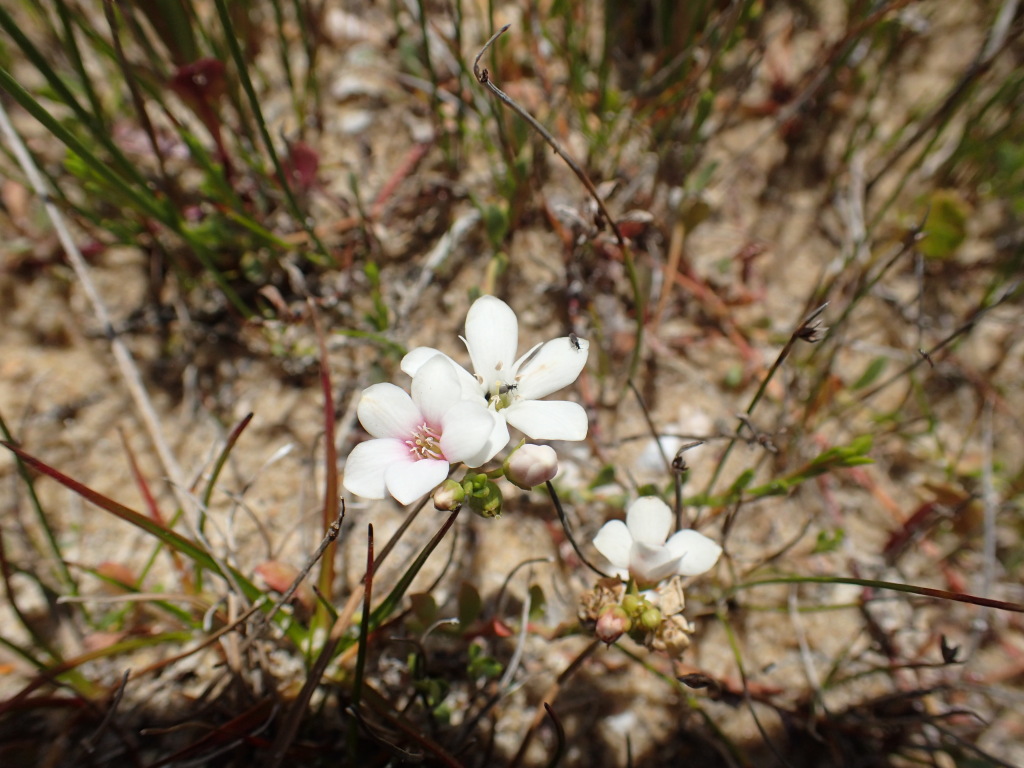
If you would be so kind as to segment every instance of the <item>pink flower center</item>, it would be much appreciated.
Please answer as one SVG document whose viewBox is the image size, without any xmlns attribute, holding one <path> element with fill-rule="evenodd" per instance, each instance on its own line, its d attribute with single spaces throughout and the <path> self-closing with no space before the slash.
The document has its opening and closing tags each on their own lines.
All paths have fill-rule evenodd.
<svg viewBox="0 0 1024 768">
<path fill-rule="evenodd" d="M 440 445 L 440 434 L 424 422 L 414 430 L 410 439 L 405 441 L 409 448 L 415 460 L 427 459 L 438 460 L 444 458 Z"/>
</svg>

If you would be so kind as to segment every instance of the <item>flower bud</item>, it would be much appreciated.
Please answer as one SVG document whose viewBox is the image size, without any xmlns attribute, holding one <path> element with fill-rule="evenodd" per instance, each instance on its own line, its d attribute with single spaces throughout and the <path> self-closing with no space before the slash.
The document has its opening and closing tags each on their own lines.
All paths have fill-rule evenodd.
<svg viewBox="0 0 1024 768">
<path fill-rule="evenodd" d="M 605 610 L 598 619 L 595 628 L 595 635 L 602 641 L 609 645 L 615 642 L 625 633 L 631 629 L 632 623 L 624 610 L 618 606 L 613 606 Z"/>
<path fill-rule="evenodd" d="M 549 446 L 530 444 L 525 444 L 515 450 L 504 462 L 504 472 L 507 479 L 522 490 L 529 490 L 554 478 L 558 470 L 557 456 L 554 450 Z"/>
<path fill-rule="evenodd" d="M 663 618 L 661 612 L 656 608 L 652 607 L 643 611 L 640 617 L 640 622 L 645 629 L 649 631 L 655 631 L 661 624 Z"/>
<path fill-rule="evenodd" d="M 501 515 L 503 497 L 499 488 L 492 480 L 486 480 L 482 483 L 474 482 L 468 497 L 469 506 L 475 513 L 485 518 L 495 518 Z"/>
<path fill-rule="evenodd" d="M 436 509 L 442 511 L 455 511 L 461 507 L 466 495 L 465 491 L 460 483 L 452 479 L 448 479 L 437 488 L 433 495 L 433 501 Z"/>
</svg>

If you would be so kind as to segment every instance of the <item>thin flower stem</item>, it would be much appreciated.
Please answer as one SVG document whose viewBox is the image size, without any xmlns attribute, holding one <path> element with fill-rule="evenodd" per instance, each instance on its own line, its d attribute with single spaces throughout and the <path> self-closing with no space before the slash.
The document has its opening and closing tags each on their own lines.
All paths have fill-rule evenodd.
<svg viewBox="0 0 1024 768">
<path fill-rule="evenodd" d="M 760 586 L 778 584 L 845 584 L 908 593 L 930 598 L 955 601 L 1017 613 L 1024 613 L 1024 604 L 1009 602 L 958 592 L 870 579 L 834 576 L 780 576 L 737 584 L 729 589 L 726 596 L 730 596 L 742 590 Z"/>
<path fill-rule="evenodd" d="M 512 25 L 506 24 L 487 41 L 474 60 L 473 71 L 479 83 L 485 86 L 507 106 L 531 125 L 563 160 L 586 188 L 596 202 L 603 218 L 612 230 L 620 247 L 626 249 L 626 241 L 616 223 L 607 209 L 595 186 L 583 169 L 561 146 L 558 142 L 534 117 L 504 92 L 491 80 L 489 72 L 486 68 L 480 69 L 479 61 L 490 47 Z"/>
<path fill-rule="evenodd" d="M 474 60 L 473 71 L 478 82 L 488 88 L 500 101 L 511 109 L 537 131 L 553 150 L 569 167 L 589 192 L 598 207 L 602 219 L 611 229 L 619 246 L 633 295 L 637 326 L 633 351 L 628 372 L 627 381 L 634 379 L 639 368 L 642 352 L 646 305 L 632 251 L 616 222 L 609 212 L 595 186 L 581 166 L 564 150 L 556 139 L 528 112 L 497 86 L 491 78 L 488 70 L 479 66 L 480 60 L 490 47 L 511 25 L 505 25 L 487 41 Z"/>
<path fill-rule="evenodd" d="M 796 343 L 801 337 L 801 331 L 815 321 L 828 306 L 830 302 L 825 302 L 805 317 L 795 329 L 765 376 L 743 415 L 747 417 L 751 416 L 764 395 L 770 382 L 783 363 L 788 357 Z M 741 418 L 735 434 L 729 441 L 725 448 L 705 489 L 704 495 L 710 497 L 717 481 L 733 448 L 737 442 L 742 429 L 746 423 L 746 418 Z"/>
<path fill-rule="evenodd" d="M 352 691 L 351 705 L 354 711 L 358 711 L 360 703 L 364 680 L 366 660 L 370 631 L 370 605 L 372 601 L 372 592 L 374 573 L 374 536 L 373 527 L 370 523 L 367 527 L 367 544 L 366 573 L 364 578 L 365 596 L 363 601 L 362 618 L 359 629 L 359 635 L 357 647 L 357 654 Z"/>
<path fill-rule="evenodd" d="M 566 536 L 573 548 L 576 554 L 584 564 L 602 578 L 609 578 L 609 576 L 591 563 L 582 552 L 575 539 L 570 528 L 567 518 L 558 496 L 551 481 L 546 481 L 545 485 L 552 500 Z"/>
</svg>

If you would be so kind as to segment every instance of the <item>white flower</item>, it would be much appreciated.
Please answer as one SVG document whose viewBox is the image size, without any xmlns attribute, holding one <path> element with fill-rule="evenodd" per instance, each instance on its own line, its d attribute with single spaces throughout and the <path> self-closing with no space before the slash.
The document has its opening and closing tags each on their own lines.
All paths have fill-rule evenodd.
<svg viewBox="0 0 1024 768">
<path fill-rule="evenodd" d="M 677 532 L 669 538 L 673 520 L 671 509 L 658 498 L 647 496 L 635 500 L 627 510 L 626 521 L 612 520 L 605 524 L 594 538 L 594 546 L 613 565 L 612 574 L 624 580 L 631 576 L 641 583 L 650 584 L 656 583 L 676 574 L 687 576 L 698 575 L 708 571 L 717 561 L 722 551 L 718 544 L 696 531 L 688 529 Z"/>
<path fill-rule="evenodd" d="M 554 339 L 535 346 L 519 359 L 515 359 L 518 343 L 518 323 L 516 315 L 506 303 L 492 296 L 483 296 L 474 302 L 467 316 L 465 341 L 475 372 L 475 377 L 458 367 L 463 395 L 470 399 L 481 399 L 499 416 L 491 442 L 499 444 L 497 450 L 507 444 L 509 437 L 506 422 L 533 439 L 552 440 L 582 440 L 587 436 L 588 418 L 582 406 L 571 401 L 542 401 L 538 400 L 576 381 L 588 358 L 589 342 L 573 335 Z M 429 359 L 444 354 L 432 348 L 419 347 L 408 353 L 402 361 L 402 370 L 413 376 Z"/>
<path fill-rule="evenodd" d="M 364 390 L 356 412 L 360 422 L 373 439 L 360 443 L 350 453 L 345 466 L 344 487 L 352 493 L 370 499 L 382 499 L 389 493 L 401 503 L 408 504 L 430 491 L 447 477 L 451 463 L 462 463 L 475 468 L 491 459 L 496 451 L 490 449 L 490 437 L 493 431 L 493 416 L 482 403 L 463 400 L 455 367 L 448 361 L 440 357 L 423 365 L 412 381 L 411 396 L 397 386 L 387 383 L 373 385 Z"/>
</svg>

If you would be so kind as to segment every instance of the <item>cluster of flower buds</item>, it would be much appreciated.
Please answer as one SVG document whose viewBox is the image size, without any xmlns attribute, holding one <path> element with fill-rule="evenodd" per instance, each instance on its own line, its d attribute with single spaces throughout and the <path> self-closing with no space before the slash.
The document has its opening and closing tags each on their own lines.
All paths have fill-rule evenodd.
<svg viewBox="0 0 1024 768">
<path fill-rule="evenodd" d="M 649 649 L 662 652 L 677 659 L 689 645 L 689 637 L 695 629 L 683 614 L 685 604 L 681 577 L 676 576 L 655 589 L 642 592 L 637 591 L 635 583 L 628 586 L 618 579 L 611 578 L 601 579 L 592 591 L 584 594 L 581 600 L 578 616 L 583 625 L 590 628 L 601 641 L 609 645 L 617 641 L 624 635 Z"/>
</svg>

